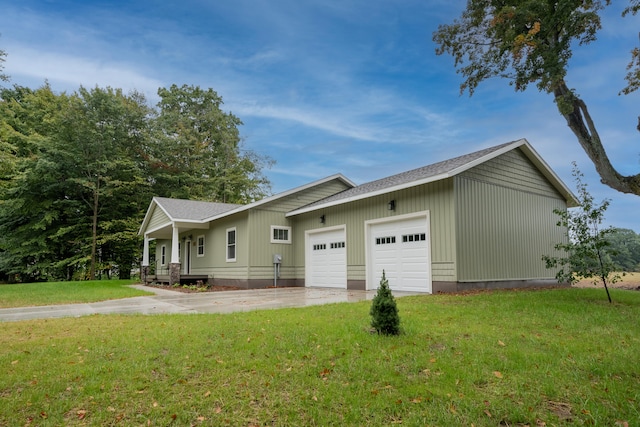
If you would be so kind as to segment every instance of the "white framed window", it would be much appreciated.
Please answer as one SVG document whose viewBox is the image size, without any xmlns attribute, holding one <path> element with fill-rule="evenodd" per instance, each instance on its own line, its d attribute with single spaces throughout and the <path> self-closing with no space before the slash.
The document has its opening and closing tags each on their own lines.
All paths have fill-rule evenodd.
<svg viewBox="0 0 640 427">
<path fill-rule="evenodd" d="M 271 243 L 284 243 L 291 244 L 291 227 L 285 226 L 275 226 L 271 225 Z"/>
<path fill-rule="evenodd" d="M 236 227 L 230 228 L 226 230 L 226 245 L 227 249 L 226 256 L 226 262 L 236 262 L 236 246 L 237 248 L 236 239 Z"/>
<path fill-rule="evenodd" d="M 205 235 L 201 235 L 197 237 L 197 257 L 203 257 L 205 254 Z"/>
<path fill-rule="evenodd" d="M 166 245 L 162 245 L 161 248 L 160 261 L 161 259 L 161 265 L 164 266 L 166 265 Z"/>
</svg>

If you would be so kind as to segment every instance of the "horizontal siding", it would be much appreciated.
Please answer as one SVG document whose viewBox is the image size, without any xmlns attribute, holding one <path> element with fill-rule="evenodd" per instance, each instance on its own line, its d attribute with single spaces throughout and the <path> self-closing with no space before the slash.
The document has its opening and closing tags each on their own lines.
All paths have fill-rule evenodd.
<svg viewBox="0 0 640 427">
<path fill-rule="evenodd" d="M 564 240 L 563 228 L 557 226 L 557 216 L 553 213 L 553 209 L 565 209 L 566 205 L 563 199 L 543 196 L 471 179 L 456 178 L 458 281 L 524 280 L 554 277 L 554 273 L 546 269 L 541 255 L 552 253 L 554 244 Z"/>
<path fill-rule="evenodd" d="M 249 271 L 249 279 L 274 279 L 274 268 L 273 263 L 271 266 L 259 267 L 251 267 Z M 296 279 L 296 269 L 293 267 L 289 267 L 281 266 L 279 279 Z"/>
<path fill-rule="evenodd" d="M 169 218 L 161 209 L 156 206 L 152 214 L 147 227 L 146 230 L 153 230 L 165 225 L 170 222 Z"/>
<path fill-rule="evenodd" d="M 521 151 L 519 148 L 508 152 L 496 158 L 475 167 L 465 172 L 461 176 L 462 178 L 471 179 L 491 184 L 504 186 L 510 188 L 541 195 L 546 195 L 554 197 L 561 197 L 557 191 L 542 174 Z"/>
<path fill-rule="evenodd" d="M 432 262 L 432 281 L 455 281 L 456 279 L 455 262 Z"/>
<path fill-rule="evenodd" d="M 366 270 L 365 265 L 352 265 L 347 267 L 347 280 L 366 280 Z"/>
</svg>

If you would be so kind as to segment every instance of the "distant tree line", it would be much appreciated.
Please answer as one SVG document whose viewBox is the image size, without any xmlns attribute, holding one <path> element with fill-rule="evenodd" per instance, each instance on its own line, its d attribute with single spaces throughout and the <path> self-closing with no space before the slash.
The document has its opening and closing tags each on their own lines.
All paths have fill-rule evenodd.
<svg viewBox="0 0 640 427">
<path fill-rule="evenodd" d="M 612 261 L 618 271 L 631 272 L 640 272 L 640 235 L 629 229 L 614 228 L 612 233 L 607 236 L 611 251 L 610 256 Z"/>
<path fill-rule="evenodd" d="M 142 94 L 135 92 L 125 94 L 121 89 L 81 87 L 73 93 L 56 93 L 47 84 L 37 89 L 16 86 L 0 89 L 0 281 L 32 281 L 86 279 L 115 274 L 122 278 L 129 278 L 141 255 L 141 240 L 137 232 L 151 198 L 157 196 L 235 203 L 244 203 L 259 199 L 270 193 L 269 182 L 262 172 L 271 160 L 243 148 L 238 128 L 242 123 L 239 118 L 222 110 L 222 99 L 215 91 L 192 86 L 173 86 L 157 90 L 160 100 L 155 107 L 150 107 Z"/>
</svg>

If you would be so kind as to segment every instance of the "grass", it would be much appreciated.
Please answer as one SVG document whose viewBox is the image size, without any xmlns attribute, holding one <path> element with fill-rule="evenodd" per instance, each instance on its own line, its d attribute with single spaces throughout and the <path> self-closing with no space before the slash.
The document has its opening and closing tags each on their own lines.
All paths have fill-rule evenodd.
<svg viewBox="0 0 640 427">
<path fill-rule="evenodd" d="M 609 305 L 601 289 L 566 289 L 537 291 L 504 291 L 463 296 L 447 295 L 405 297 L 398 299 L 403 335 L 388 338 L 369 333 L 369 302 L 217 315 L 98 316 L 5 323 L 0 339 L 0 426 L 27 425 L 231 425 L 236 426 L 341 425 L 511 426 L 640 425 L 640 317 L 640 292 L 613 290 L 614 303 Z"/>
<path fill-rule="evenodd" d="M 67 282 L 50 282 L 23 284 L 0 285 L 0 308 L 35 306 L 78 303 L 84 303 L 146 295 L 151 293 L 128 287 L 127 286 L 137 282 L 133 280 L 95 280 L 97 281 Z"/>
</svg>

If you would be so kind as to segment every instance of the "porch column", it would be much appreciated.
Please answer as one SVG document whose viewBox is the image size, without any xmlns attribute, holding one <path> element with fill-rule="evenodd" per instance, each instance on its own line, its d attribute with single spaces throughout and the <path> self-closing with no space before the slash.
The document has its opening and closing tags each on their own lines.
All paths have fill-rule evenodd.
<svg viewBox="0 0 640 427">
<path fill-rule="evenodd" d="M 145 232 L 144 237 L 143 252 L 142 263 L 141 278 L 143 282 L 146 282 L 149 275 L 149 237 Z"/>
<path fill-rule="evenodd" d="M 170 285 L 180 282 L 180 273 L 179 250 L 179 230 L 177 226 L 173 223 L 172 235 L 171 248 L 170 276 Z"/>
</svg>

